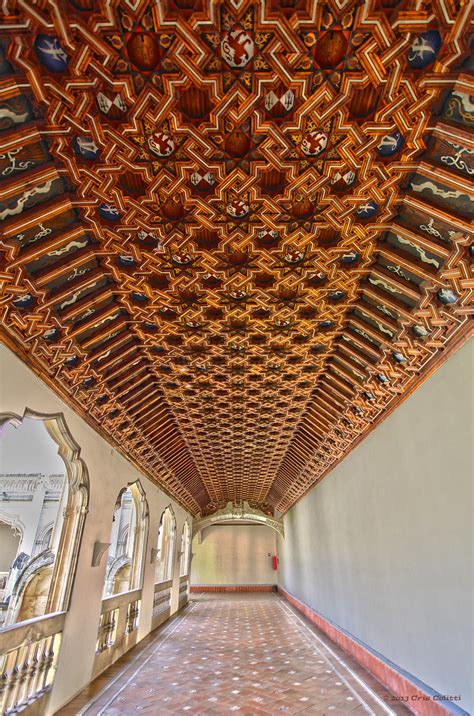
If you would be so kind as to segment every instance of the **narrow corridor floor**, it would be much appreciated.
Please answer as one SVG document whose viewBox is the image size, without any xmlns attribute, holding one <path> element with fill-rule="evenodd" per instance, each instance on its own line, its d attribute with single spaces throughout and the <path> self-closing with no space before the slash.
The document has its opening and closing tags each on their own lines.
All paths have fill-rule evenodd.
<svg viewBox="0 0 474 716">
<path fill-rule="evenodd" d="M 205 714 L 210 716 L 236 713 L 240 716 L 258 715 L 305 714 L 335 716 L 343 714 L 410 714 L 402 704 L 391 702 L 389 693 L 362 668 L 303 618 L 280 597 L 268 594 L 199 595 L 193 600 L 182 614 L 148 643 L 141 656 L 114 674 L 109 684 L 101 676 L 103 687 L 92 698 L 88 689 L 88 702 L 80 696 L 59 712 L 63 716 L 122 716 L 126 714 L 148 714 L 158 716 L 173 714 Z"/>
</svg>

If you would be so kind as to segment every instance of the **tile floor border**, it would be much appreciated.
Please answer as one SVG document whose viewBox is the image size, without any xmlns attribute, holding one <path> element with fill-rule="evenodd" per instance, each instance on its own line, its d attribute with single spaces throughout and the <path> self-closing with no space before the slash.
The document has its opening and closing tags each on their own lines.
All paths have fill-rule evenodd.
<svg viewBox="0 0 474 716">
<path fill-rule="evenodd" d="M 377 705 L 380 706 L 385 713 L 394 716 L 395 712 L 369 687 L 362 680 L 319 636 L 298 616 L 284 604 L 280 602 L 278 606 L 288 615 L 290 619 L 297 620 L 300 626 L 300 630 L 303 630 L 303 635 L 307 633 L 310 638 L 316 641 L 320 650 L 322 646 L 329 654 L 330 658 L 324 653 L 321 654 L 324 658 L 338 675 L 341 680 L 366 708 L 369 713 L 373 714 L 375 713 L 369 705 L 364 700 L 357 690 L 332 662 L 335 660 L 338 665 L 343 667 L 354 681 L 372 698 L 376 701 Z"/>
<path fill-rule="evenodd" d="M 296 597 L 279 586 L 278 593 L 290 604 L 307 618 L 333 642 L 347 653 L 374 677 L 412 712 L 418 716 L 452 716 L 456 714 L 460 716 L 469 716 L 468 712 L 459 707 L 455 703 L 439 701 L 435 698 L 443 696 L 429 687 L 423 688 L 422 683 L 411 680 L 407 674 L 403 673 L 358 641 L 352 638 Z"/>
</svg>

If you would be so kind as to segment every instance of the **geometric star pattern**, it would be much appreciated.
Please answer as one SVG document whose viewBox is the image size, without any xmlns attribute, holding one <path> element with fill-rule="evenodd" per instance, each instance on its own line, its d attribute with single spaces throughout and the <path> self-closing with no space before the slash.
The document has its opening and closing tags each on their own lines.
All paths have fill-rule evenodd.
<svg viewBox="0 0 474 716">
<path fill-rule="evenodd" d="M 194 601 L 174 629 L 172 640 L 166 640 L 166 634 L 159 633 L 142 653 L 140 664 L 131 671 L 130 664 L 126 665 L 110 684 L 99 691 L 101 676 L 92 687 L 92 695 L 97 688 L 98 693 L 91 699 L 91 693 L 82 695 L 58 712 L 59 716 L 71 716 L 80 712 L 87 716 L 129 716 L 138 712 L 168 715 L 179 713 L 212 716 L 235 713 L 246 716 L 279 716 L 283 714 L 354 716 L 370 713 L 379 716 L 406 716 L 411 712 L 348 656 L 311 626 L 301 620 L 290 607 L 274 595 L 220 595 L 218 600 L 207 595 Z"/>
<path fill-rule="evenodd" d="M 473 146 L 469 131 L 474 114 L 469 92 L 469 3 L 439 0 L 421 5 L 410 0 L 328 1 L 302 0 L 152 1 L 6 0 L 1 32 L 0 61 L 2 155 L 0 161 L 1 279 L 3 283 L 1 318 L 5 340 L 92 425 L 192 513 L 209 513 L 231 501 L 284 512 L 339 461 L 426 376 L 469 330 L 472 307 L 472 202 Z"/>
</svg>

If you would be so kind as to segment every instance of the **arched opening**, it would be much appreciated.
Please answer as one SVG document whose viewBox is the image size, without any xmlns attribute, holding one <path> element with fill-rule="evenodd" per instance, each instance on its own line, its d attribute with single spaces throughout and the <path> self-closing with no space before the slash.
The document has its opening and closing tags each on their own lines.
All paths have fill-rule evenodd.
<svg viewBox="0 0 474 716">
<path fill-rule="evenodd" d="M 120 491 L 114 508 L 110 540 L 107 559 L 101 613 L 99 621 L 94 669 L 94 677 L 100 673 L 136 643 L 141 610 L 144 561 L 147 540 L 149 515 L 148 504 L 141 484 L 138 480 Z"/>
<path fill-rule="evenodd" d="M 52 523 L 43 528 L 42 533 L 38 537 L 35 543 L 34 552 L 35 555 L 41 552 L 50 548 L 53 534 L 54 523 Z"/>
<path fill-rule="evenodd" d="M 155 561 L 155 580 L 153 610 L 152 623 L 152 628 L 155 628 L 164 622 L 170 615 L 171 603 L 171 591 L 175 560 L 176 526 L 176 521 L 174 513 L 170 505 L 162 513 L 159 525 Z"/>
<path fill-rule="evenodd" d="M 137 589 L 141 586 L 142 581 L 144 557 L 148 527 L 148 507 L 144 492 L 139 482 L 136 482 L 121 491 L 119 495 L 114 509 L 103 596 L 105 598 L 112 595 Z"/>
<path fill-rule="evenodd" d="M 5 604 L 6 592 L 6 587 L 9 575 L 18 553 L 22 538 L 22 531 L 17 527 L 0 519 L 0 627 L 3 620 L 4 610 L 3 605 Z"/>
<path fill-rule="evenodd" d="M 67 609 L 88 501 L 88 479 L 85 465 L 79 457 L 79 448 L 70 434 L 62 415 L 49 415 L 36 413 L 27 409 L 23 417 L 8 415 L 1 416 L 2 462 L 0 477 L 0 626 L 5 627 L 24 620 Z"/>
<path fill-rule="evenodd" d="M 157 549 L 155 571 L 155 583 L 165 582 L 171 580 L 173 576 L 174 556 L 175 551 L 176 531 L 176 522 L 172 507 L 167 507 L 162 514 L 158 532 Z"/>
<path fill-rule="evenodd" d="M 189 570 L 190 556 L 191 535 L 191 531 L 188 522 L 186 521 L 183 526 L 182 535 L 181 534 L 180 576 L 182 577 L 188 575 Z"/>
</svg>

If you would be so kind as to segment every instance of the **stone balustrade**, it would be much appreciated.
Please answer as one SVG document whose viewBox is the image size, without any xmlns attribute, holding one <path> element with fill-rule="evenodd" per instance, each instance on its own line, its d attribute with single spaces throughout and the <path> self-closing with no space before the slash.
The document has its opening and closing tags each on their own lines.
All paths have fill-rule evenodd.
<svg viewBox="0 0 474 716">
<path fill-rule="evenodd" d="M 179 592 L 178 609 L 183 608 L 187 603 L 189 599 L 189 575 L 185 575 L 180 577 Z"/>
<path fill-rule="evenodd" d="M 142 589 L 138 589 L 110 596 L 102 600 L 102 604 L 97 636 L 96 653 L 93 672 L 95 677 L 106 669 L 131 648 L 136 644 L 142 596 Z"/>
<path fill-rule="evenodd" d="M 172 580 L 165 581 L 155 584 L 154 589 L 154 596 L 152 618 L 152 629 L 156 628 L 167 620 L 170 616 L 171 604 L 171 596 Z"/>
<path fill-rule="evenodd" d="M 0 631 L 0 680 L 0 713 L 5 715 L 18 713 L 35 703 L 36 713 L 45 713 L 47 699 L 53 684 L 66 613 L 60 612 L 35 618 L 6 628 Z M 43 702 L 39 705 L 40 698 Z"/>
</svg>

